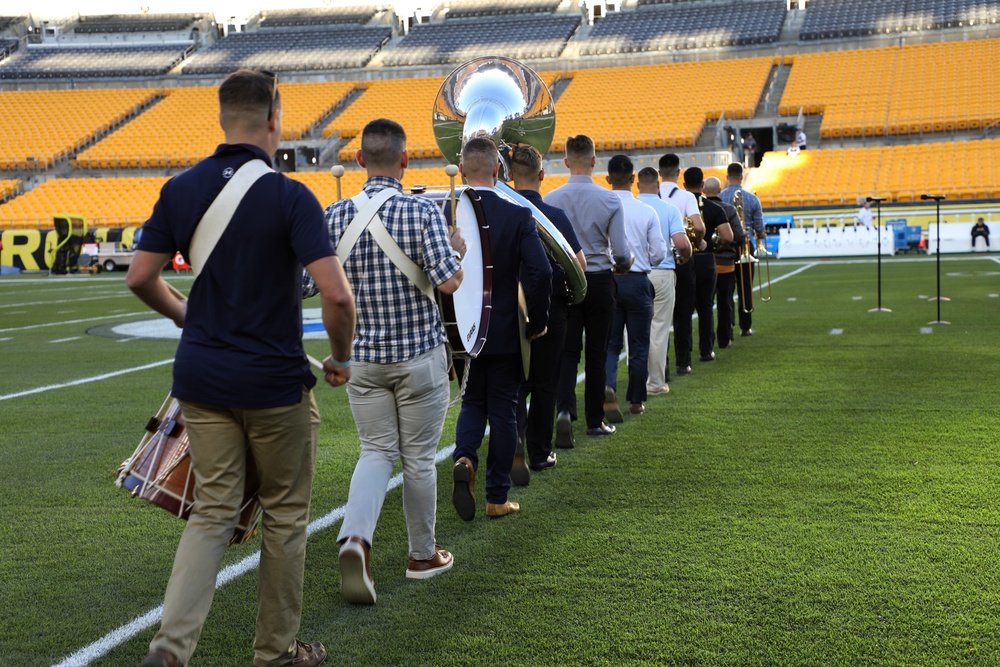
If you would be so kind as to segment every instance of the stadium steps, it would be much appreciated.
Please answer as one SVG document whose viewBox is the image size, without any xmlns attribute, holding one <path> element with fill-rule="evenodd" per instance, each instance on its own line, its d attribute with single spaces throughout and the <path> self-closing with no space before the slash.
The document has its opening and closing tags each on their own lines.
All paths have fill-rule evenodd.
<svg viewBox="0 0 1000 667">
<path fill-rule="evenodd" d="M 754 112 L 754 118 L 777 115 L 777 110 L 790 76 L 792 65 L 784 64 L 783 60 L 774 66 L 764 87 L 764 91 Z"/>
<path fill-rule="evenodd" d="M 787 11 L 784 25 L 779 37 L 779 42 L 795 44 L 799 42 L 799 36 L 805 20 L 806 10 L 795 9 Z"/>
</svg>

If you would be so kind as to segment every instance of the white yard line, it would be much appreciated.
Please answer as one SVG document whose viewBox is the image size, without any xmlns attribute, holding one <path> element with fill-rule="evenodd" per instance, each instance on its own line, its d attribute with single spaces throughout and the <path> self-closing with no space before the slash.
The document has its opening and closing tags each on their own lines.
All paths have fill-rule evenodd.
<svg viewBox="0 0 1000 667">
<path fill-rule="evenodd" d="M 71 304 L 88 301 L 102 300 L 116 298 L 126 298 L 124 297 L 134 298 L 134 295 L 129 292 L 123 292 L 104 296 L 99 296 L 83 297 L 75 299 L 64 299 L 48 301 L 38 301 L 14 304 L 0 305 L 0 309 L 34 306 L 44 306 L 58 304 Z"/>
<path fill-rule="evenodd" d="M 50 344 L 55 344 L 77 340 L 81 338 L 80 336 L 76 336 L 72 337 L 65 338 L 57 339 L 49 341 Z"/>
<path fill-rule="evenodd" d="M 95 376 L 73 380 L 68 382 L 50 385 L 45 386 L 4 395 L 0 395 L 0 401 L 4 401 L 21 397 L 89 383 L 110 379 L 121 375 L 150 369 L 166 365 L 173 363 L 173 358 L 163 360 L 144 365 L 111 372 Z"/>
<path fill-rule="evenodd" d="M 41 328 L 83 323 L 134 316 L 156 316 L 150 311 L 139 311 L 141 312 L 126 313 L 73 320 L 68 320 L 16 327 L 0 329 L 0 333 L 29 330 Z"/>
</svg>

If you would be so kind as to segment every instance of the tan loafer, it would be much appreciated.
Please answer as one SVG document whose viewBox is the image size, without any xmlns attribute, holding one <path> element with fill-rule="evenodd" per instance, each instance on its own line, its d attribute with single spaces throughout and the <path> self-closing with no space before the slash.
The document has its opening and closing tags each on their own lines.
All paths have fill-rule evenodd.
<svg viewBox="0 0 1000 667">
<path fill-rule="evenodd" d="M 489 518 L 498 518 L 519 512 L 520 508 L 518 503 L 507 500 L 506 502 L 501 504 L 487 503 L 486 513 Z"/>
</svg>

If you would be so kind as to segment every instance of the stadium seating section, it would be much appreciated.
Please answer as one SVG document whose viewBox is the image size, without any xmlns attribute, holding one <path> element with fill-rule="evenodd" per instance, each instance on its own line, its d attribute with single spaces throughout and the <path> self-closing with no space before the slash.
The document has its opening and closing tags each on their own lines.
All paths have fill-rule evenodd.
<svg viewBox="0 0 1000 667">
<path fill-rule="evenodd" d="M 377 81 L 366 83 L 364 93 L 358 98 L 322 132 L 325 137 L 335 136 L 352 140 L 339 151 L 340 162 L 352 163 L 360 146 L 360 134 L 364 126 L 371 120 L 381 117 L 393 118 L 407 129 L 407 144 L 409 154 L 413 159 L 442 157 L 434 137 L 431 117 L 434 101 L 445 77 L 420 78 Z M 539 76 L 551 88 L 558 75 L 554 73 L 539 72 Z"/>
<path fill-rule="evenodd" d="M 1000 198 L 1000 184 L 995 171 L 982 165 L 1000 165 L 1000 139 L 940 143 L 908 144 L 902 146 L 808 150 L 796 156 L 773 152 L 765 154 L 759 167 L 748 175 L 747 186 L 759 195 L 764 208 L 834 205 L 855 205 L 859 197 L 872 195 L 885 197 L 894 202 L 917 202 L 921 193 L 945 194 L 949 199 L 981 199 Z"/>
<path fill-rule="evenodd" d="M 807 114 L 823 114 L 821 138 L 833 138 L 925 133 L 979 128 L 1000 121 L 1000 81 L 994 76 L 980 76 L 986 63 L 1000 63 L 1000 39 L 981 40 L 797 55 L 778 110 L 783 114 L 796 114 L 800 108 Z"/>
<path fill-rule="evenodd" d="M 592 136 L 600 150 L 646 150 L 693 146 L 708 119 L 718 119 L 724 112 L 727 118 L 746 118 L 752 115 L 772 66 L 771 57 L 737 60 L 682 63 L 582 70 L 574 73 L 572 82 L 557 100 L 556 129 L 552 151 L 563 151 L 566 137 L 582 133 Z M 677 91 L 691 88 L 690 99 L 697 99 L 696 103 L 687 104 L 666 98 L 664 91 Z M 739 72 L 740 86 L 719 85 L 732 77 L 732 72 Z"/>
<path fill-rule="evenodd" d="M 263 69 L 278 72 L 356 68 L 364 67 L 391 36 L 390 26 L 374 27 L 342 26 L 318 30 L 288 31 L 272 30 L 231 34 L 213 45 L 193 55 L 183 66 L 183 74 L 196 74 L 227 73 L 239 68 Z"/>
<path fill-rule="evenodd" d="M 77 167 L 89 169 L 117 168 L 180 167 L 189 166 L 210 153 L 223 141 L 223 133 L 218 120 L 218 88 L 201 86 L 163 90 L 164 99 L 134 121 L 78 156 Z M 354 82 L 333 82 L 316 84 L 281 84 L 281 91 L 287 112 L 283 112 L 283 128 L 287 139 L 299 139 L 355 88 Z"/>
<path fill-rule="evenodd" d="M 16 179 L 0 179 L 0 202 L 3 202 L 19 193 L 20 180 Z"/>
<path fill-rule="evenodd" d="M 511 14 L 553 13 L 558 7 L 561 0 L 452 0 L 448 6 L 447 19 L 486 17 Z"/>
<path fill-rule="evenodd" d="M 0 134 L 4 139 L 0 144 L 0 171 L 43 169 L 53 166 L 56 161 L 82 148 L 90 142 L 109 132 L 153 101 L 158 91 L 142 88 L 122 89 L 92 89 L 37 91 L 12 91 L 0 92 Z"/>
<path fill-rule="evenodd" d="M 780 35 L 786 12 L 784 0 L 756 0 L 745 2 L 735 2 L 723 6 L 685 5 L 660 6 L 610 14 L 596 23 L 589 36 L 583 40 L 580 53 L 584 55 L 594 55 L 704 48 L 728 47 L 775 42 Z"/>
<path fill-rule="evenodd" d="M 155 76 L 165 74 L 181 61 L 190 46 L 176 45 L 148 46 L 67 46 L 63 47 L 33 46 L 15 53 L 0 62 L 0 79 L 29 79 Z"/>
<path fill-rule="evenodd" d="M 351 24 L 363 24 L 372 20 L 380 12 L 375 5 L 358 5 L 360 6 L 293 9 L 268 9 L 261 12 L 259 23 L 259 28 L 281 28 Z"/>
<path fill-rule="evenodd" d="M 196 20 L 202 17 L 188 14 L 155 14 L 141 15 L 126 14 L 124 15 L 82 15 L 73 27 L 73 31 L 78 34 L 128 33 L 155 32 L 176 32 L 186 30 L 192 27 Z"/>
<path fill-rule="evenodd" d="M 874 2 L 870 0 L 811 0 L 800 34 L 800 40 L 809 40 L 880 35 L 1000 23 L 1000 4 L 993 0 L 898 0 L 891 2 Z"/>
<path fill-rule="evenodd" d="M 426 64 L 461 63 L 484 54 L 498 54 L 523 60 L 558 57 L 582 21 L 579 15 L 540 15 L 497 18 L 485 24 L 460 21 L 448 21 L 444 23 L 415 25 L 395 48 L 387 52 L 382 62 L 387 66 Z"/>
<path fill-rule="evenodd" d="M 0 60 L 2 60 L 17 50 L 19 46 L 19 40 L 12 38 L 0 38 Z"/>
</svg>

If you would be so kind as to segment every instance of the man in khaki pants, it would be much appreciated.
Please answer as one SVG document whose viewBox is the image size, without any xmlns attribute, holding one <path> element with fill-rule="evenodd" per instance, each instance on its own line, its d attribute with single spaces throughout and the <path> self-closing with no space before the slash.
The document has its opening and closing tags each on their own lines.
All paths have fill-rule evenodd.
<svg viewBox="0 0 1000 667">
<path fill-rule="evenodd" d="M 261 159 L 268 167 L 281 135 L 282 105 L 274 74 L 241 69 L 228 77 L 219 88 L 220 120 L 226 140 L 214 154 L 166 183 L 147 223 L 126 282 L 145 303 L 184 329 L 175 359 L 172 390 L 186 418 L 195 483 L 195 504 L 180 542 L 165 597 L 161 628 L 152 641 L 142 667 L 184 667 L 192 656 L 212 602 L 219 566 L 238 518 L 249 457 L 257 467 L 263 521 L 254 658 L 256 667 L 297 667 L 322 663 L 327 653 L 320 642 L 305 643 L 295 638 L 300 624 L 307 528 L 319 419 L 311 389 L 316 383 L 301 343 L 301 265 L 309 271 L 321 293 L 322 314 L 332 354 L 324 363 L 325 380 L 336 387 L 350 379 L 350 357 L 355 318 L 353 296 L 329 239 L 319 203 L 307 188 L 268 169 L 250 186 L 234 209 L 217 218 L 230 221 L 201 267 L 187 301 L 178 300 L 161 277 L 161 270 L 176 250 L 191 259 L 192 238 L 209 205 L 245 165 Z M 243 655 L 228 660 L 238 665 Z"/>
</svg>

